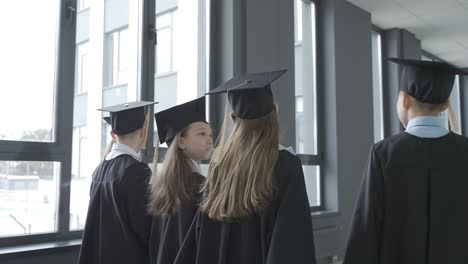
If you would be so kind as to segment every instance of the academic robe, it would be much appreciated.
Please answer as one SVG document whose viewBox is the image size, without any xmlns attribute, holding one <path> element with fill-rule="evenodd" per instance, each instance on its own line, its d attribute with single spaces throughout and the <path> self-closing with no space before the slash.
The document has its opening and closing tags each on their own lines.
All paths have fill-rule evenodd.
<svg viewBox="0 0 468 264">
<path fill-rule="evenodd" d="M 102 161 L 94 172 L 91 187 L 88 212 L 79 259 L 79 264 L 110 264 L 149 263 L 149 238 L 151 229 L 152 219 L 147 211 L 148 197 L 148 184 L 151 172 L 146 164 L 138 161 L 129 155 L 125 154 L 109 160 Z"/>
<path fill-rule="evenodd" d="M 200 190 L 205 179 L 205 177 L 194 171 L 190 176 L 193 180 L 193 187 L 192 191 L 195 199 L 187 202 L 177 209 L 175 213 L 171 215 L 157 216 L 153 216 L 153 222 L 150 246 L 151 262 L 153 264 L 172 264 L 193 221 L 195 215 L 197 211 L 201 196 L 200 194 Z"/>
<path fill-rule="evenodd" d="M 421 138 L 404 132 L 379 142 L 371 148 L 368 166 L 365 171 L 354 217 L 344 263 L 349 264 L 419 264 L 468 263 L 468 139 L 451 132 L 445 136 L 438 138 Z"/>
<path fill-rule="evenodd" d="M 187 264 L 191 263 L 204 264 L 281 264 L 289 263 L 300 264 L 316 264 L 313 232 L 311 215 L 305 187 L 304 177 L 300 160 L 294 155 L 285 150 L 281 150 L 274 171 L 276 190 L 270 204 L 260 212 L 242 218 L 223 221 L 210 219 L 206 214 L 199 210 L 179 253 L 174 264 Z"/>
</svg>

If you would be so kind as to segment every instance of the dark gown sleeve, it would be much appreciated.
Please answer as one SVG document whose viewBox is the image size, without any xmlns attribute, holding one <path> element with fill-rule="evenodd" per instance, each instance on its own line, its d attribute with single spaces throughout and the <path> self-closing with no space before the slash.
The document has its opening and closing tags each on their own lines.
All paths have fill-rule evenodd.
<svg viewBox="0 0 468 264">
<path fill-rule="evenodd" d="M 383 223 L 384 201 L 384 187 L 381 163 L 373 147 L 370 152 L 368 164 L 364 173 L 360 192 L 355 210 L 351 231 L 344 260 L 344 264 L 379 264 L 380 239 Z"/>
<path fill-rule="evenodd" d="M 297 157 L 293 155 L 285 165 L 287 168 L 286 172 L 289 179 L 280 202 L 271 236 L 271 240 L 266 264 L 277 264 L 292 263 L 299 264 L 303 263 L 312 264 L 316 263 L 313 229 L 311 213 L 306 191 L 304 177 L 301 163 Z M 279 177 L 285 177 L 284 174 Z"/>
<path fill-rule="evenodd" d="M 126 208 L 128 208 L 129 220 L 129 226 L 136 236 L 142 248 L 149 249 L 149 242 L 151 231 L 152 218 L 148 212 L 147 208 L 148 200 L 148 184 L 151 171 L 145 164 L 140 163 L 131 166 L 126 171 L 124 179 L 125 179 L 122 183 L 122 189 L 126 192 L 130 192 L 122 197 L 126 197 Z"/>
</svg>

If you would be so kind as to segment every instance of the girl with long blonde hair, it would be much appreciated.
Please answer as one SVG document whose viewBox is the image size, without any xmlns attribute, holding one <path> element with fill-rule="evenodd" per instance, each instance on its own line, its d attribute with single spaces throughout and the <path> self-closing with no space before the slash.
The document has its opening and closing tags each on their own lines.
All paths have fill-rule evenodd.
<svg viewBox="0 0 468 264">
<path fill-rule="evenodd" d="M 285 71 L 251 74 L 232 79 L 211 92 L 211 94 L 227 92 L 230 105 L 233 111 L 230 115 L 226 113 L 219 143 L 213 155 L 204 189 L 204 197 L 194 222 L 174 263 L 202 263 L 206 264 L 239 263 L 247 264 L 272 263 L 315 263 L 314 239 L 310 212 L 301 163 L 297 156 L 279 145 L 279 124 L 277 114 L 277 108 L 274 103 L 270 83 L 281 76 Z M 230 136 L 226 136 L 228 119 L 233 120 L 233 127 Z"/>
<path fill-rule="evenodd" d="M 163 264 L 173 262 L 193 219 L 199 205 L 201 188 L 205 178 L 202 174 L 199 163 L 203 160 L 208 160 L 211 154 L 213 142 L 211 128 L 206 121 L 205 104 L 205 96 L 187 103 L 173 107 L 155 114 L 160 143 L 167 143 L 169 147 L 164 156 L 161 170 L 158 170 L 158 155 L 156 147 L 153 163 L 153 174 L 150 181 L 150 199 L 148 209 L 154 215 L 150 246 L 151 262 Z"/>
</svg>

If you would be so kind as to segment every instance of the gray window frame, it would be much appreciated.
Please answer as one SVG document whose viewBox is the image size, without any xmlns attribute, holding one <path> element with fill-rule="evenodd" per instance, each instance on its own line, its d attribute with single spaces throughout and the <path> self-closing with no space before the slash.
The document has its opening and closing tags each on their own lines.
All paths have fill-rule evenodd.
<svg viewBox="0 0 468 264">
<path fill-rule="evenodd" d="M 315 57 L 316 63 L 312 66 L 317 68 L 315 69 L 316 75 L 316 86 L 315 88 L 316 92 L 315 96 L 316 106 L 316 119 L 317 133 L 316 137 L 317 141 L 316 144 L 317 154 L 307 154 L 297 153 L 297 154 L 303 166 L 317 166 L 319 173 L 320 205 L 316 206 L 311 206 L 310 209 L 312 213 L 317 213 L 325 211 L 326 207 L 324 181 L 324 174 L 322 158 L 323 156 L 323 143 L 322 139 L 324 134 L 323 127 L 323 120 L 324 116 L 323 105 L 323 92 L 320 75 L 320 67 L 318 67 L 321 58 L 320 47 L 320 43 L 316 40 L 315 52 L 316 58 Z M 315 26 L 316 38 L 320 37 L 319 27 L 319 23 L 321 23 L 320 14 L 318 11 L 319 0 L 302 0 L 303 2 L 315 4 Z M 295 99 L 294 102 L 294 109 L 293 113 L 295 114 Z M 296 142 L 296 138 L 291 142 Z"/>
<path fill-rule="evenodd" d="M 5 237 L 0 238 L 0 248 L 29 244 L 60 241 L 75 239 L 82 236 L 82 231 L 69 231 L 70 184 L 68 184 L 71 180 L 71 163 L 72 155 L 71 151 L 73 123 L 72 125 L 75 75 L 75 43 L 76 21 L 76 0 L 61 0 L 59 8 L 59 17 L 57 41 L 56 64 L 55 68 L 56 76 L 54 87 L 54 115 L 55 115 L 53 132 L 55 141 L 50 143 L 36 142 L 28 142 L 9 140 L 0 140 L 0 160 L 27 161 L 47 161 L 60 162 L 61 166 L 60 173 L 58 180 L 58 192 L 57 231 L 52 233 L 40 234 L 31 234 L 19 236 Z"/>
</svg>

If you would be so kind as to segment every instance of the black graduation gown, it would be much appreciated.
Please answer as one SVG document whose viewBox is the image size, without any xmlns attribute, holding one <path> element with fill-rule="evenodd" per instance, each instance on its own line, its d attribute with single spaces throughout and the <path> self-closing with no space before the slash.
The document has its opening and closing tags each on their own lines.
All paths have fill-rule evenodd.
<svg viewBox="0 0 468 264">
<path fill-rule="evenodd" d="M 195 195 L 195 200 L 189 202 L 178 208 L 175 214 L 164 216 L 153 216 L 153 222 L 150 246 L 151 262 L 153 264 L 168 264 L 173 262 L 186 235 L 197 211 L 200 198 L 200 189 L 205 179 L 205 177 L 194 171 L 191 175 L 193 182 L 193 192 Z"/>
<path fill-rule="evenodd" d="M 149 239 L 152 218 L 147 212 L 148 184 L 151 172 L 147 165 L 134 159 L 129 155 L 121 155 L 113 159 L 102 161 L 93 174 L 93 180 L 91 185 L 90 200 L 79 260 L 79 264 L 110 264 L 149 263 Z"/>
<path fill-rule="evenodd" d="M 301 163 L 297 157 L 285 150 L 280 150 L 279 158 L 275 166 L 275 177 L 277 190 L 271 203 L 261 212 L 240 219 L 228 221 L 219 221 L 211 219 L 204 213 L 199 210 L 179 253 L 174 263 L 181 264 L 195 263 L 202 264 L 279 264 L 291 263 L 298 264 L 304 263 L 311 264 L 316 264 L 312 221 Z"/>
<path fill-rule="evenodd" d="M 436 139 L 420 138 L 404 132 L 380 142 L 372 147 L 367 168 L 365 171 L 344 262 L 346 264 L 415 264 L 468 263 L 468 139 L 452 133 Z"/>
</svg>

